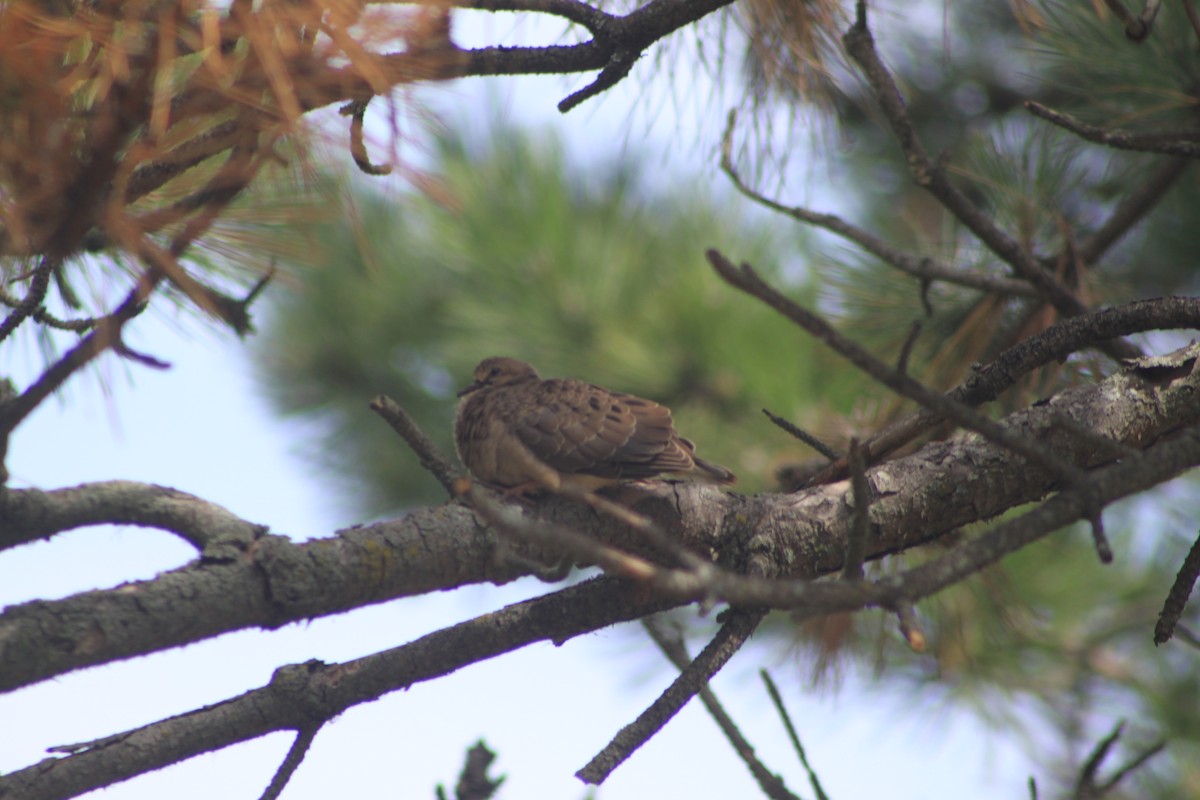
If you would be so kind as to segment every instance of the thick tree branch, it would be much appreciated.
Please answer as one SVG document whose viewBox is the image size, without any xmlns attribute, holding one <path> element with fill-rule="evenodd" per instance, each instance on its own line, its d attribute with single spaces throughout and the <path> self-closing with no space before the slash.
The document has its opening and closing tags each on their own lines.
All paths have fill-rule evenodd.
<svg viewBox="0 0 1200 800">
<path fill-rule="evenodd" d="M 197 562 L 149 580 L 52 601 L 9 607 L 0 617 L 0 690 L 9 690 L 75 669 L 168 648 L 249 627 L 275 627 L 382 601 L 484 581 L 502 583 L 533 571 L 513 560 L 496 558 L 498 541 L 477 515 L 458 503 L 415 511 L 404 519 L 343 531 L 335 537 L 299 544 L 271 535 L 259 537 L 239 559 Z M 823 486 L 790 495 L 738 496 L 701 485 L 658 482 L 640 486 L 634 508 L 695 553 L 715 553 L 717 572 L 677 571 L 658 587 L 674 599 L 670 604 L 721 597 L 726 588 L 713 582 L 725 572 L 808 579 L 842 569 L 852 514 L 844 485 Z M 970 436 L 929 444 L 919 452 L 867 471 L 874 492 L 866 554 L 870 560 L 933 540 L 965 524 L 992 517 L 1018 505 L 1038 499 L 1052 488 L 1053 476 L 999 447 Z M 1013 434 L 1042 441 L 1082 469 L 1106 462 L 1111 453 L 1065 431 L 1055 422 L 1061 414 L 1089 425 L 1094 433 L 1140 449 L 1200 420 L 1200 371 L 1193 369 L 1196 349 L 1165 359 L 1162 369 L 1134 368 L 1093 385 L 1076 387 L 1007 418 L 1003 423 Z M 1107 484 L 1089 474 L 1102 502 L 1144 490 L 1190 466 L 1186 437 L 1182 443 L 1157 444 L 1151 454 L 1121 462 Z M 646 552 L 643 536 L 583 505 L 563 498 L 549 498 L 525 514 L 577 531 L 629 552 Z M 1060 526 L 1081 516 L 1078 501 L 1060 497 L 1022 520 Z M 895 594 L 857 584 L 833 588 L 858 602 L 895 602 Z M 554 547 L 525 544 L 528 560 L 552 563 L 562 559 L 565 542 L 556 538 Z M 735 595 L 745 605 L 773 605 L 756 591 Z M 642 579 L 653 582 L 658 567 L 643 558 Z M 952 573 L 957 581 L 980 563 L 971 560 Z M 20 502 L 36 502 L 43 492 L 22 499 L 20 490 L 8 490 Z M 831 610 L 847 608 L 845 596 Z M 1034 539 L 1053 529 L 1038 527 Z M 979 489 L 964 494 L 965 484 Z"/>
<path fill-rule="evenodd" d="M 625 581 L 601 578 L 506 608 L 430 634 L 405 645 L 348 662 L 329 664 L 313 661 L 279 668 L 267 685 L 220 703 L 90 743 L 74 746 L 69 756 L 49 759 L 0 777 L 0 800 L 61 800 L 202 754 L 282 730 L 305 730 L 356 705 L 542 640 L 560 644 L 582 634 L 660 611 L 673 604 Z"/>
</svg>

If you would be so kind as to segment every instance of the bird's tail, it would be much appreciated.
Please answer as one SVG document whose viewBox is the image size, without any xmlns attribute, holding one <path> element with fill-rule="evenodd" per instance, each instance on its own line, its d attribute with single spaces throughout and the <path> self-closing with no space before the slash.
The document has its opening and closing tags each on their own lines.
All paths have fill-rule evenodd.
<svg viewBox="0 0 1200 800">
<path fill-rule="evenodd" d="M 693 456 L 695 466 L 708 475 L 703 476 L 722 484 L 732 484 L 736 482 L 736 476 L 729 470 L 721 466 L 705 460 L 701 458 Z"/>
</svg>

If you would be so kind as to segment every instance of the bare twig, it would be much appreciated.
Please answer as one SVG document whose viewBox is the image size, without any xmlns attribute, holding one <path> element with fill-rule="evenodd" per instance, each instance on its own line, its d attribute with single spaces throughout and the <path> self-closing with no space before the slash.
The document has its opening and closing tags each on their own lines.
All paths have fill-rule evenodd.
<svg viewBox="0 0 1200 800">
<path fill-rule="evenodd" d="M 756 203 L 805 223 L 830 231 L 858 245 L 890 266 L 924 281 L 938 281 L 999 294 L 1021 296 L 1036 296 L 1037 292 L 1025 281 L 964 271 L 938 262 L 931 258 L 914 255 L 892 247 L 883 240 L 835 215 L 817 212 L 797 206 L 787 206 L 754 190 L 743 181 L 732 159 L 732 136 L 736 120 L 736 111 L 730 111 L 722 145 L 721 167 L 739 192 Z"/>
<path fill-rule="evenodd" d="M 580 561 L 595 564 L 609 573 L 623 577 L 644 580 L 658 574 L 660 568 L 652 562 L 609 546 L 587 535 L 563 526 L 524 516 L 519 508 L 509 505 L 502 505 L 494 500 L 478 485 L 464 481 L 467 487 L 456 487 L 486 522 L 501 532 L 519 540 L 567 551 Z"/>
<path fill-rule="evenodd" d="M 827 445 L 815 436 L 805 431 L 789 421 L 775 414 L 764 407 L 762 411 L 772 423 L 806 444 L 831 461 L 839 458 L 837 451 Z"/>
<path fill-rule="evenodd" d="M 1114 777 L 1102 784 L 1096 783 L 1099 769 L 1122 734 L 1125 724 L 1122 720 L 1115 727 L 1112 732 L 1097 744 L 1082 767 L 1073 794 L 1073 800 L 1099 800 L 1125 776 L 1164 749 L 1165 743 L 1159 742 L 1144 752 L 1116 773 Z"/>
<path fill-rule="evenodd" d="M 488 775 L 488 770 L 496 758 L 496 754 L 488 748 L 484 741 L 480 740 L 467 751 L 466 757 L 455 788 L 455 800 L 489 800 L 505 781 L 504 776 L 494 779 Z"/>
<path fill-rule="evenodd" d="M 829 800 L 815 772 L 810 766 L 796 729 L 784 704 L 781 694 L 766 669 L 760 669 L 760 675 L 766 687 L 773 704 L 780 716 L 799 759 L 808 776 L 811 785 L 818 800 Z"/>
<path fill-rule="evenodd" d="M 558 111 L 566 113 L 590 98 L 598 95 L 617 84 L 628 75 L 641 53 L 627 50 L 618 50 L 612 54 L 609 61 L 593 82 L 581 89 L 569 95 L 558 103 Z"/>
<path fill-rule="evenodd" d="M 698 694 L 709 713 L 747 767 L 765 795 L 773 800 L 798 800 L 779 776 L 769 770 L 756 755 L 753 748 L 725 710 L 710 686 L 703 686 Z M 682 636 L 677 628 L 670 628 L 658 617 L 642 619 L 643 626 L 668 659 L 681 671 L 687 668 L 692 660 L 686 649 Z"/>
<path fill-rule="evenodd" d="M 369 407 L 383 418 L 404 440 L 419 460 L 423 468 L 436 478 L 451 496 L 455 494 L 454 483 L 462 473 L 438 449 L 407 412 L 395 401 L 384 395 L 379 395 L 372 400 Z"/>
<path fill-rule="evenodd" d="M 1171 639 L 1200 573 L 1200 538 L 1197 538 L 1185 558 L 1169 591 L 1155 627 L 1154 642 L 1157 647 Z"/>
<path fill-rule="evenodd" d="M 843 580 L 856 581 L 863 579 L 863 562 L 865 558 L 867 537 L 869 533 L 869 511 L 872 498 L 871 489 L 865 470 L 865 460 L 857 438 L 851 438 L 848 455 L 853 503 L 853 513 L 847 542 L 842 575 Z"/>
<path fill-rule="evenodd" d="M 316 723 L 299 729 L 292 745 L 285 757 L 273 776 L 271 781 L 260 796 L 260 800 L 276 800 L 288 783 L 293 774 L 303 761 L 323 723 Z"/>
<path fill-rule="evenodd" d="M 1200 39 L 1200 14 L 1198 14 L 1193 4 L 1192 0 L 1182 0 L 1186 15 L 1198 39 Z"/>
<path fill-rule="evenodd" d="M 1122 0 L 1104 0 L 1105 4 L 1124 25 L 1127 38 L 1134 42 L 1140 43 L 1146 39 L 1150 33 L 1161 4 L 1161 0 L 1146 0 L 1142 13 L 1137 16 L 1126 8 Z"/>
<path fill-rule="evenodd" d="M 364 141 L 363 128 L 364 118 L 369 102 L 365 100 L 356 100 L 346 105 L 338 111 L 343 115 L 351 117 L 350 139 L 350 150 L 354 162 L 363 173 L 373 176 L 382 176 L 390 174 L 392 170 L 391 165 L 376 165 L 372 163 L 367 153 Z"/>
<path fill-rule="evenodd" d="M 1139 222 L 1167 193 L 1187 171 L 1193 162 L 1190 158 L 1175 157 L 1163 160 L 1156 168 L 1152 169 L 1143 181 L 1126 193 L 1106 221 L 1089 236 L 1080 242 L 1076 250 L 1077 259 L 1084 264 L 1095 264 L 1107 250 Z"/>
<path fill-rule="evenodd" d="M 1034 101 L 1026 101 L 1025 107 L 1031 114 L 1067 130 L 1088 141 L 1117 149 L 1165 154 L 1195 159 L 1200 157 L 1200 142 L 1184 139 L 1166 139 L 1161 132 L 1142 134 L 1119 129 L 1108 129 L 1088 124 L 1068 114 L 1053 109 Z M 1177 165 L 1176 170 L 1182 172 L 1182 165 Z"/>
<path fill-rule="evenodd" d="M 1104 796 L 1128 775 L 1142 766 L 1152 758 L 1165 750 L 1166 744 L 1165 740 L 1160 740 L 1141 752 L 1133 759 L 1115 772 L 1111 778 L 1099 786 L 1099 795 Z"/>
<path fill-rule="evenodd" d="M 705 251 L 712 266 L 726 282 L 769 305 L 848 360 L 868 375 L 899 394 L 917 402 L 926 408 L 978 433 L 1047 469 L 1058 478 L 1076 488 L 1083 484 L 1083 472 L 1039 444 L 1011 434 L 996 423 L 949 396 L 936 393 L 910 377 L 899 373 L 835 330 L 826 321 L 787 298 L 761 279 L 749 264 L 742 264 L 740 270 L 714 248 Z"/>
<path fill-rule="evenodd" d="M 1064 360 L 1072 353 L 1110 338 L 1156 329 L 1200 328 L 1200 299 L 1173 297 L 1136 302 L 1099 311 L 1092 314 L 1063 320 L 1038 334 L 1022 341 L 997 356 L 992 362 L 973 372 L 965 382 L 948 393 L 950 397 L 973 406 L 994 400 L 1026 374 L 1047 363 Z M 941 423 L 942 415 L 923 409 L 895 423 L 866 442 L 873 463 Z M 846 459 L 840 459 L 809 482 L 819 484 L 844 478 L 847 473 Z"/>
<path fill-rule="evenodd" d="M 14 304 L 8 303 L 13 309 L 0 324 L 0 341 L 6 339 L 23 321 L 36 313 L 41 307 L 47 293 L 51 276 L 61 261 L 45 255 L 38 266 L 33 269 L 29 286 L 23 299 Z"/>
<path fill-rule="evenodd" d="M 522 74 L 556 74 L 600 70 L 596 79 L 586 87 L 570 95 L 559 103 L 560 111 L 565 112 L 619 82 L 650 45 L 673 31 L 690 24 L 729 4 L 733 0 L 652 0 L 624 16 L 583 13 L 573 3 L 554 0 L 544 10 L 576 21 L 593 31 L 595 37 L 581 44 L 524 48 L 492 47 L 460 51 L 464 61 L 453 73 L 443 76 Z M 519 0 L 478 0 L 491 8 L 501 9 L 524 4 Z M 332 102 L 322 97 L 319 102 Z"/>
<path fill-rule="evenodd" d="M 142 274 L 121 304 L 112 312 L 98 321 L 95 329 L 51 366 L 44 371 L 40 377 L 21 394 L 5 402 L 0 408 L 0 440 L 4 439 L 44 400 L 57 389 L 73 374 L 88 364 L 105 351 L 118 345 L 124 325 L 144 309 L 145 302 L 159 282 L 159 274 L 153 269 Z"/>
<path fill-rule="evenodd" d="M 876 100 L 905 156 L 906 162 L 916 184 L 929 192 L 993 252 L 1011 266 L 1017 276 L 1029 282 L 1065 317 L 1086 313 L 1088 309 L 1071 291 L 1040 265 L 1019 241 L 997 226 L 990 215 L 972 201 L 950 181 L 943 166 L 930 161 L 907 112 L 904 100 L 890 72 L 878 55 L 868 26 L 865 0 L 857 0 L 855 22 L 843 37 L 843 45 L 850 56 L 860 66 Z M 1104 346 L 1113 357 L 1130 358 L 1140 355 L 1140 350 L 1127 342 L 1111 342 Z"/>
<path fill-rule="evenodd" d="M 623 762 L 663 727 L 728 661 L 750 637 L 766 614 L 766 610 L 742 608 L 733 610 L 728 619 L 708 646 L 681 673 L 666 691 L 632 723 L 619 731 L 610 743 L 575 775 L 586 783 L 599 785 Z"/>
<path fill-rule="evenodd" d="M 910 648 L 916 652 L 924 652 L 926 645 L 926 637 L 918 622 L 915 609 L 911 602 L 902 599 L 896 602 L 895 607 L 899 628 Z"/>
<path fill-rule="evenodd" d="M 922 328 L 920 321 L 914 320 L 907 335 L 897 359 L 896 370 L 902 374 L 907 374 L 908 364 L 912 349 L 920 335 Z"/>
<path fill-rule="evenodd" d="M 599 8 L 576 0 L 468 0 L 463 7 L 492 11 L 530 11 L 556 15 L 585 27 L 593 34 L 600 34 L 615 22 L 615 17 Z"/>
</svg>

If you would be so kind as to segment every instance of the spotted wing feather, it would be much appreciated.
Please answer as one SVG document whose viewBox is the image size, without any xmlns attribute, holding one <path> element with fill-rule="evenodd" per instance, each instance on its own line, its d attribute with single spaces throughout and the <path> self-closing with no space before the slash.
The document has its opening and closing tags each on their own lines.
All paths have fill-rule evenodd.
<svg viewBox="0 0 1200 800">
<path fill-rule="evenodd" d="M 576 380 L 547 380 L 538 385 L 536 400 L 513 423 L 518 438 L 540 459 L 559 472 L 617 479 L 645 478 L 664 473 L 689 471 L 694 466 L 689 443 L 677 437 L 668 408 L 628 394 L 610 392 L 599 387 Z"/>
</svg>

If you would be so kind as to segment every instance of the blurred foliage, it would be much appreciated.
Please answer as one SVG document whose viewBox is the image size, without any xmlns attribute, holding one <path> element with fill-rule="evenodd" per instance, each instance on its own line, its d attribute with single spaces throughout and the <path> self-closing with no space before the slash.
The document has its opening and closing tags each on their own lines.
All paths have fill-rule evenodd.
<svg viewBox="0 0 1200 800">
<path fill-rule="evenodd" d="M 764 419 L 760 406 L 799 422 L 818 395 L 827 407 L 847 408 L 859 380 L 774 312 L 722 284 L 704 259 L 704 249 L 713 245 L 776 274 L 784 257 L 784 237 L 746 219 L 737 200 L 711 198 L 695 187 L 678 188 L 670 195 L 652 191 L 638 179 L 649 167 L 633 161 L 596 166 L 590 180 L 572 172 L 555 141 L 496 126 L 482 147 L 448 136 L 438 142 L 436 178 L 424 191 L 390 198 L 362 189 L 353 190 L 351 210 L 338 222 L 317 225 L 305 233 L 309 263 L 294 264 L 295 285 L 273 307 L 256 348 L 264 388 L 281 411 L 315 421 L 317 432 L 304 448 L 340 479 L 365 511 L 380 514 L 442 499 L 445 493 L 366 404 L 378 392 L 392 395 L 450 455 L 455 392 L 469 382 L 473 366 L 485 357 L 504 353 L 530 361 L 546 376 L 572 376 L 653 398 L 673 408 L 679 429 L 698 442 L 700 453 L 737 471 L 744 491 L 768 488 L 776 460 L 810 453 Z M 811 303 L 811 290 L 792 280 L 793 294 Z"/>
</svg>

